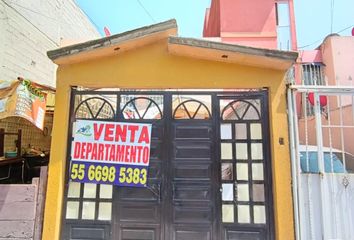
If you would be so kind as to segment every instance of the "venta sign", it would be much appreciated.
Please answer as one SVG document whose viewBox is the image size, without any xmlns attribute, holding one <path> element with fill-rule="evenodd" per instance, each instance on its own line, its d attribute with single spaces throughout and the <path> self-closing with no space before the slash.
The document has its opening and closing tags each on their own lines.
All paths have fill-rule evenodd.
<svg viewBox="0 0 354 240">
<path fill-rule="evenodd" d="M 149 162 L 150 158 L 151 128 L 151 124 L 144 124 L 134 123 L 79 120 L 74 123 L 73 138 L 71 148 L 70 180 L 74 181 L 86 183 L 111 184 L 121 186 L 127 186 L 142 187 L 146 186 Z"/>
</svg>

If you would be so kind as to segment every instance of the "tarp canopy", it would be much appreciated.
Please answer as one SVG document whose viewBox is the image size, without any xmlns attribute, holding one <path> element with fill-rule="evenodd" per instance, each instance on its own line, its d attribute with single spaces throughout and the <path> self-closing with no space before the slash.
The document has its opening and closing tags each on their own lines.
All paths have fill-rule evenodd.
<svg viewBox="0 0 354 240">
<path fill-rule="evenodd" d="M 46 111 L 46 100 L 47 94 L 41 90 L 41 88 L 36 84 L 28 80 L 20 79 L 21 80 L 7 81 L 0 81 L 0 120 L 8 117 L 15 116 L 23 118 L 29 121 L 33 124 L 39 129 L 43 130 L 44 124 L 44 119 Z"/>
</svg>

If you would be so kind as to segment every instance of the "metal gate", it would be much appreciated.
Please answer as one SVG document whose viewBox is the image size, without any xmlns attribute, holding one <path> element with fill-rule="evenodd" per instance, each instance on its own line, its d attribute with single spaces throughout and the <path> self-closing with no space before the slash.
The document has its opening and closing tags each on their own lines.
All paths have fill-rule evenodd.
<svg viewBox="0 0 354 240">
<path fill-rule="evenodd" d="M 68 168 L 70 164 L 70 147 L 72 128 L 76 120 L 81 119 L 127 122 L 152 123 L 152 136 L 148 184 L 146 188 L 119 187 L 94 184 L 66 182 L 65 200 L 63 211 L 62 239 L 174 240 L 261 239 L 274 239 L 274 231 L 271 170 L 268 118 L 268 98 L 266 90 L 239 92 L 226 92 L 158 91 L 80 91 L 72 88 L 67 161 Z"/>
<path fill-rule="evenodd" d="M 349 86 L 290 85 L 288 89 L 288 101 L 292 163 L 293 190 L 296 230 L 296 239 L 341 239 L 345 240 L 354 239 L 354 211 L 352 207 L 354 196 L 354 147 L 353 143 L 354 137 L 354 88 Z"/>
</svg>

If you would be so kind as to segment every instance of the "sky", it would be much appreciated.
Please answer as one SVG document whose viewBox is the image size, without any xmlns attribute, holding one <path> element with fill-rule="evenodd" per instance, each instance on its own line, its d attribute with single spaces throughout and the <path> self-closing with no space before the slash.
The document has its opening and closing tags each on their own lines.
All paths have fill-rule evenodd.
<svg viewBox="0 0 354 240">
<path fill-rule="evenodd" d="M 119 33 L 174 18 L 177 20 L 179 36 L 201 38 L 202 34 L 205 11 L 210 5 L 211 0 L 75 0 L 78 4 L 89 17 L 103 36 L 104 34 L 103 29 L 106 25 L 112 34 Z M 322 41 L 328 34 L 340 32 L 339 34 L 343 36 L 349 36 L 354 26 L 354 0 L 294 0 L 297 36 L 299 48 L 306 49 L 313 49 L 320 45 Z"/>
</svg>

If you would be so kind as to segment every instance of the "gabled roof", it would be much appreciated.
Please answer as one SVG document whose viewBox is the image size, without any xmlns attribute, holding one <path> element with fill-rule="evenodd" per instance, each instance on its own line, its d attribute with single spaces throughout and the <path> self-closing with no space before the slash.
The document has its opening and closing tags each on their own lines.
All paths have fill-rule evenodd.
<svg viewBox="0 0 354 240">
<path fill-rule="evenodd" d="M 151 44 L 159 40 L 168 39 L 168 50 L 170 54 L 213 61 L 219 61 L 266 68 L 286 70 L 296 61 L 298 54 L 294 52 L 283 51 L 250 47 L 232 44 L 228 44 L 200 39 L 187 38 L 177 37 L 177 24 L 175 19 L 163 22 L 103 38 L 62 48 L 48 52 L 48 57 L 56 63 L 60 65 L 75 63 L 106 56 L 118 55 L 122 52 L 128 51 L 146 45 Z"/>
</svg>

